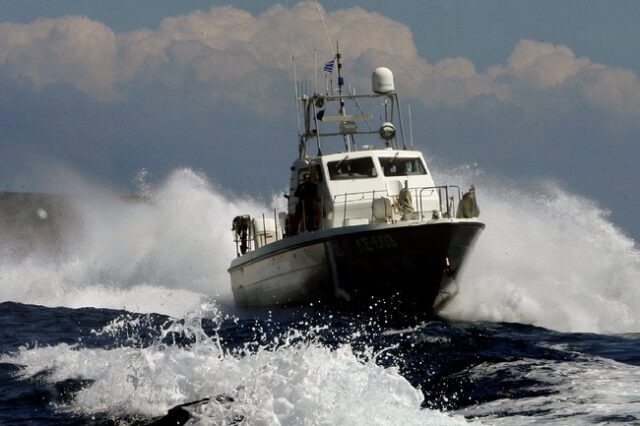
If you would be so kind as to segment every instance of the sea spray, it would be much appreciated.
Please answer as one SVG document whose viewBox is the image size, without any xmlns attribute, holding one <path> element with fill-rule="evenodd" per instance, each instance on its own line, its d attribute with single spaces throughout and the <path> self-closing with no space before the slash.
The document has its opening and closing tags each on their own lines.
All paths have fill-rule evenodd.
<svg viewBox="0 0 640 426">
<path fill-rule="evenodd" d="M 77 180 L 70 185 L 80 196 L 74 202 L 79 218 L 76 235 L 61 254 L 52 257 L 38 251 L 18 259 L 7 256 L 0 257 L 0 300 L 55 306 L 87 306 L 123 309 L 135 312 L 156 312 L 179 316 L 207 301 L 215 300 L 231 312 L 233 303 L 226 269 L 235 254 L 229 222 L 237 214 L 259 215 L 273 209 L 251 200 L 228 195 L 200 174 L 187 169 L 179 169 L 157 186 L 144 183 L 144 174 L 137 177 L 145 198 L 138 200 L 127 200 L 107 190 Z M 476 167 L 448 168 L 448 176 L 435 171 L 441 181 L 457 182 L 465 186 L 475 182 L 482 214 L 480 218 L 488 225 L 470 256 L 460 282 L 460 292 L 444 313 L 448 318 L 463 320 L 509 321 L 534 324 L 559 330 L 610 332 L 635 331 L 640 325 L 640 314 L 635 307 L 640 304 L 640 255 L 634 242 L 610 222 L 607 211 L 588 198 L 571 193 L 557 183 L 546 181 L 521 184 L 488 176 Z M 282 208 L 282 198 L 275 194 L 273 202 Z"/>
<path fill-rule="evenodd" d="M 88 306 L 179 314 L 178 302 L 185 301 L 182 313 L 198 304 L 201 297 L 211 297 L 231 303 L 230 287 L 226 269 L 235 252 L 230 231 L 231 218 L 240 213 L 256 213 L 266 210 L 253 201 L 226 196 L 202 176 L 188 169 L 174 171 L 163 183 L 154 188 L 145 187 L 145 198 L 123 198 L 107 190 L 94 187 L 81 188 L 81 183 L 74 184 L 78 194 L 70 198 L 78 218 L 73 238 L 68 241 L 63 256 L 52 256 L 36 251 L 20 258 L 6 256 L 0 257 L 0 299 L 51 306 L 62 305 L 71 307 Z M 165 311 L 162 305 L 174 305 Z"/>
<path fill-rule="evenodd" d="M 326 345 L 314 336 L 323 331 L 305 322 L 282 331 L 269 342 L 258 346 L 252 345 L 253 339 L 234 349 L 225 348 L 218 332 L 222 318 L 215 307 L 208 306 L 204 312 L 192 312 L 182 320 L 125 314 L 93 333 L 100 337 L 108 334 L 116 344 L 111 347 L 90 347 L 80 343 L 73 345 L 63 344 L 47 347 L 21 347 L 17 353 L 0 355 L 0 362 L 22 365 L 20 376 L 23 381 L 38 378 L 51 384 L 81 380 L 81 385 L 56 408 L 81 416 L 113 419 L 132 418 L 142 419 L 163 416 L 171 407 L 208 397 L 208 403 L 201 406 L 194 415 L 202 424 L 226 424 L 232 419 L 241 419 L 247 424 L 352 424 L 356 425 L 385 424 L 457 425 L 468 424 L 462 417 L 420 408 L 423 398 L 422 393 L 401 376 L 397 367 L 376 365 L 374 351 L 369 347 L 356 351 L 349 342 Z M 201 325 L 204 319 L 215 322 L 213 328 L 205 332 Z"/>
<path fill-rule="evenodd" d="M 554 181 L 541 181 L 518 185 L 486 176 L 475 168 L 457 168 L 452 173 L 451 179 L 467 184 L 474 181 L 478 187 L 477 195 L 482 211 L 481 219 L 486 223 L 486 227 L 470 257 L 460 284 L 460 292 L 443 313 L 450 319 L 522 322 L 567 331 L 624 332 L 637 330 L 640 325 L 640 312 L 636 309 L 640 302 L 640 252 L 632 240 L 610 222 L 607 211 L 591 200 L 569 192 Z"/>
</svg>

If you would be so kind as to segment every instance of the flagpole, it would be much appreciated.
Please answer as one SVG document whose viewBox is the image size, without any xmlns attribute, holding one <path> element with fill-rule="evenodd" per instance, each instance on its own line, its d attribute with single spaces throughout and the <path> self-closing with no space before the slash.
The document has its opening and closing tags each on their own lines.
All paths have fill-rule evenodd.
<svg viewBox="0 0 640 426">
<path fill-rule="evenodd" d="M 338 93 L 340 105 L 340 115 L 344 116 L 346 115 L 345 104 L 342 92 L 342 88 L 344 81 L 342 77 L 341 72 L 342 65 L 340 60 L 341 56 L 339 49 L 339 44 L 340 43 L 336 42 L 336 56 L 338 79 Z M 352 141 L 350 135 L 346 134 L 343 134 L 343 138 L 346 150 L 351 152 L 352 148 Z"/>
</svg>

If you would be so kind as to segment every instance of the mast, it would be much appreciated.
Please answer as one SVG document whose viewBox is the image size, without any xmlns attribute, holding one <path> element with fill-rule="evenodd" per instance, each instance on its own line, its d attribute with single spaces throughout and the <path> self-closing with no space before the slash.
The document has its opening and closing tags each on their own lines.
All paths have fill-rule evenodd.
<svg viewBox="0 0 640 426">
<path fill-rule="evenodd" d="M 292 67 L 294 83 L 294 97 L 296 109 L 297 129 L 298 135 L 300 135 L 301 131 L 300 117 L 299 104 L 298 97 L 299 99 L 299 94 L 297 76 L 295 59 L 295 55 L 292 55 Z"/>
<path fill-rule="evenodd" d="M 340 107 L 339 111 L 339 115 L 346 116 L 345 102 L 343 96 L 343 90 L 344 80 L 341 74 L 341 70 L 342 66 L 341 61 L 341 54 L 339 51 L 339 45 L 336 41 L 336 59 L 337 63 L 338 83 L 338 94 Z M 340 123 L 341 130 L 346 151 L 352 151 L 352 141 L 350 135 L 343 131 L 345 120 Z"/>
<path fill-rule="evenodd" d="M 333 73 L 337 61 L 337 85 L 333 86 L 334 79 L 330 79 L 331 91 L 327 85 L 325 76 L 325 93 L 319 93 L 317 77 L 307 85 L 302 85 L 302 93 L 296 93 L 298 100 L 302 105 L 302 114 L 304 118 L 301 130 L 299 124 L 299 159 L 307 159 L 307 145 L 311 140 L 315 140 L 317 145 L 316 157 L 321 157 L 323 153 L 322 146 L 323 138 L 329 137 L 342 138 L 345 152 L 354 152 L 357 148 L 354 135 L 379 135 L 386 147 L 397 149 L 407 149 L 402 115 L 398 97 L 395 91 L 392 71 L 385 67 L 377 67 L 372 74 L 372 88 L 371 93 L 363 94 L 356 94 L 354 90 L 346 89 L 342 69 L 342 55 L 336 42 L 336 53 L 332 60 L 324 65 L 324 72 Z M 380 117 L 383 121 L 378 129 L 373 129 L 369 120 L 373 119 L 373 114 L 363 111 L 359 101 L 384 98 L 384 115 Z M 355 109 L 360 113 L 348 113 L 346 109 L 346 102 L 353 102 Z M 368 129 L 359 129 L 357 121 L 366 121 Z M 331 115 L 330 110 L 335 112 L 336 105 L 338 110 L 336 115 Z M 396 134 L 396 121 L 399 125 L 399 134 Z M 317 60 L 314 53 L 314 63 L 317 69 Z M 408 116 L 411 122 L 411 110 Z M 294 77 L 296 71 L 294 62 Z M 333 88 L 337 89 L 335 95 Z M 311 94 L 305 94 L 308 90 Z"/>
</svg>

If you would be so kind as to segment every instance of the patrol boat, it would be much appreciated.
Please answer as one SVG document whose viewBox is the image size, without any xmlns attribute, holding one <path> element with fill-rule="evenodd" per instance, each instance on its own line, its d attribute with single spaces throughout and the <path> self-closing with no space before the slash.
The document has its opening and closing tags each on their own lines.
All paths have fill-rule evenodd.
<svg viewBox="0 0 640 426">
<path fill-rule="evenodd" d="M 369 303 L 380 300 L 428 313 L 438 312 L 458 291 L 457 278 L 484 224 L 477 219 L 479 212 L 473 186 L 465 195 L 456 185 L 435 185 L 422 152 L 407 146 L 401 111 L 392 73 L 387 67 L 376 68 L 372 76 L 372 94 L 358 94 L 344 86 L 339 52 L 324 68 L 333 75 L 333 65 L 337 63 L 337 88 L 326 74 L 324 90 L 296 96 L 302 111 L 303 128 L 299 130 L 298 158 L 292 163 L 287 212 L 274 211 L 257 217 L 246 215 L 234 217 L 232 226 L 237 256 L 231 263 L 229 270 L 233 295 L 237 306 L 285 306 L 321 302 Z M 377 115 L 367 112 L 366 108 L 379 109 Z"/>
</svg>

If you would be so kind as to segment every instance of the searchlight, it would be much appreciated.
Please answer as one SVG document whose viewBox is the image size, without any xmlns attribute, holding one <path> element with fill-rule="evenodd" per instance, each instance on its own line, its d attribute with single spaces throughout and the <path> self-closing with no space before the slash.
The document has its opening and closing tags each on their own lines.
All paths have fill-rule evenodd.
<svg viewBox="0 0 640 426">
<path fill-rule="evenodd" d="M 380 137 L 386 141 L 388 141 L 394 138 L 396 134 L 396 130 L 394 125 L 392 123 L 388 122 L 384 122 L 381 126 L 379 130 Z"/>
</svg>

